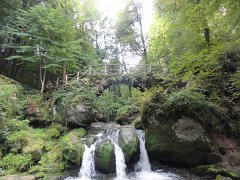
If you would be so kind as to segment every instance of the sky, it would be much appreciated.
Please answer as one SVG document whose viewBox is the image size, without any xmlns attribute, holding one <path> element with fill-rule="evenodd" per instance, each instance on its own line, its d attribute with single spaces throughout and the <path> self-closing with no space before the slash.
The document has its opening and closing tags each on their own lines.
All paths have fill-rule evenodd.
<svg viewBox="0 0 240 180">
<path fill-rule="evenodd" d="M 124 5 L 126 4 L 126 0 L 96 0 L 98 7 L 101 11 L 105 12 L 106 15 L 114 20 L 116 19 L 118 11 L 119 12 L 122 8 L 123 10 Z M 149 30 L 151 24 L 153 20 L 152 10 L 153 4 L 153 0 L 141 0 L 143 3 L 143 24 L 145 33 L 147 33 Z"/>
<path fill-rule="evenodd" d="M 122 9 L 123 9 L 125 5 L 127 0 L 96 0 L 99 10 L 105 13 L 106 16 L 113 19 L 113 21 L 115 21 L 117 17 L 117 13 Z M 143 4 L 143 20 L 142 18 L 143 26 L 143 30 L 146 35 L 149 32 L 151 24 L 152 24 L 153 20 L 153 0 L 141 0 Z M 128 57 L 127 59 L 127 63 L 134 64 L 138 64 L 140 58 L 138 57 Z"/>
</svg>

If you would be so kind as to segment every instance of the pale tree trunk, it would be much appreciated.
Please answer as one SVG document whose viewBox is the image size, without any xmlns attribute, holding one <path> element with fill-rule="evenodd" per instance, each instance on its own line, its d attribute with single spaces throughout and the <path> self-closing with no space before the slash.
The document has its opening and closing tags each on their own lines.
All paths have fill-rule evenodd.
<svg viewBox="0 0 240 180">
<path fill-rule="evenodd" d="M 43 94 L 45 88 L 46 74 L 46 68 L 43 68 L 41 62 L 40 64 L 40 75 L 41 89 L 41 94 Z"/>
<path fill-rule="evenodd" d="M 63 67 L 63 84 L 66 84 L 67 80 L 66 78 L 67 72 L 67 67 L 66 62 L 64 62 Z"/>
</svg>

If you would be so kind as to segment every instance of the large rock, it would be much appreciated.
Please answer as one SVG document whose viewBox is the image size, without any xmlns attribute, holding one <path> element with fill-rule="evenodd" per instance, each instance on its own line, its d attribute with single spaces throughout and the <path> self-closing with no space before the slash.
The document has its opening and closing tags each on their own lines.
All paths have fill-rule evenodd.
<svg viewBox="0 0 240 180">
<path fill-rule="evenodd" d="M 78 104 L 76 105 L 68 105 L 67 108 L 67 112 L 66 116 L 68 117 L 68 123 L 75 124 L 81 126 L 87 126 L 91 124 L 92 122 L 96 121 L 97 114 L 98 112 L 90 107 L 84 104 Z"/>
<path fill-rule="evenodd" d="M 60 89 L 53 94 L 54 103 L 53 110 L 53 119 L 57 122 L 61 124 L 66 125 L 66 124 L 71 127 L 86 127 L 92 123 L 93 122 L 97 121 L 97 117 L 99 116 L 97 104 L 96 102 L 97 98 L 95 94 L 95 91 L 93 91 L 92 87 L 89 86 L 85 84 L 79 83 L 75 84 L 69 84 L 65 87 L 62 89 Z"/>
<path fill-rule="evenodd" d="M 240 153 L 238 152 L 234 152 L 236 153 L 232 153 L 229 157 L 228 161 L 231 166 L 234 167 L 239 167 L 239 171 L 240 169 Z"/>
<path fill-rule="evenodd" d="M 34 95 L 30 96 L 28 100 L 29 104 L 28 105 L 24 110 L 24 114 L 26 119 L 30 120 L 31 124 L 31 125 L 36 126 L 42 126 L 42 125 L 50 120 L 50 109 L 45 101 L 44 97 L 43 96 L 39 94 L 40 95 Z"/>
<path fill-rule="evenodd" d="M 95 153 L 95 161 L 96 169 L 101 172 L 108 174 L 114 173 L 115 171 L 115 166 L 116 168 L 115 161 L 114 146 L 111 141 L 112 140 L 106 139 L 102 141 L 101 141 L 98 146 Z"/>
<path fill-rule="evenodd" d="M 204 130 L 200 124 L 191 119 L 187 118 L 181 118 L 176 123 L 172 124 L 166 124 L 161 126 L 157 128 L 148 128 L 146 131 L 146 146 L 150 156 L 150 158 L 157 159 L 157 160 L 172 164 L 187 165 L 191 166 L 198 165 L 205 163 L 208 154 L 211 150 L 211 144 L 206 132 Z"/>
<path fill-rule="evenodd" d="M 125 160 L 126 163 L 130 163 L 137 162 L 139 158 L 139 142 L 136 131 L 134 128 L 128 127 L 130 128 L 124 128 L 120 129 L 119 133 L 118 142 L 119 146 L 121 147 L 124 154 Z"/>
<path fill-rule="evenodd" d="M 192 172 L 193 173 L 200 176 L 204 176 L 208 175 L 208 176 L 213 178 L 210 179 L 213 179 L 217 176 L 216 180 L 227 179 L 229 179 L 240 180 L 240 171 L 230 168 L 225 168 L 220 165 L 214 164 L 216 165 L 202 165 L 195 167 L 191 170 Z M 219 176 L 220 175 L 222 176 Z"/>
</svg>

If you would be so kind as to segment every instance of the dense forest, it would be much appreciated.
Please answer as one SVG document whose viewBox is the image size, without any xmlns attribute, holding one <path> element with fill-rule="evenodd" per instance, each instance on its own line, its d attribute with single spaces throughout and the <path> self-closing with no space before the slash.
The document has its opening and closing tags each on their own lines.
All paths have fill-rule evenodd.
<svg viewBox="0 0 240 180">
<path fill-rule="evenodd" d="M 145 28 L 143 0 L 130 0 L 122 1 L 122 9 L 118 12 L 116 18 L 107 16 L 100 8 L 97 0 L 1 0 L 0 5 L 0 173 L 0 179 L 62 179 L 72 176 L 81 179 L 111 179 L 116 176 L 119 180 L 144 178 L 135 172 L 142 172 L 149 179 L 214 179 L 219 180 L 240 178 L 240 0 L 153 0 L 153 23 L 147 33 Z M 123 158 L 123 165 L 119 164 L 119 157 Z M 138 59 L 140 63 L 136 64 L 134 58 Z M 89 156 L 86 161 L 87 151 Z"/>
</svg>

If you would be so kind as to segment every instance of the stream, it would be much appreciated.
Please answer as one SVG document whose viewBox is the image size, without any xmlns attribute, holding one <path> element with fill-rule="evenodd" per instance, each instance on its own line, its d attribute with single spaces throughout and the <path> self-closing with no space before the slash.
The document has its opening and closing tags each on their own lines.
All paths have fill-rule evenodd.
<svg viewBox="0 0 240 180">
<path fill-rule="evenodd" d="M 108 175 L 99 173 L 95 171 L 95 163 L 94 159 L 95 151 L 99 141 L 101 141 L 101 136 L 98 136 L 98 139 L 89 147 L 85 144 L 85 150 L 83 155 L 82 166 L 78 174 L 78 177 L 70 177 L 64 179 L 66 180 L 199 180 L 202 179 L 184 170 L 177 169 L 165 167 L 161 168 L 155 168 L 151 166 L 145 146 L 145 133 L 141 130 L 137 130 L 137 135 L 139 140 L 140 152 L 140 157 L 139 161 L 135 166 L 133 172 L 128 172 L 126 166 L 123 153 L 117 142 L 118 138 L 118 130 L 111 133 L 108 137 L 112 142 L 114 146 L 115 151 L 116 169 L 116 174 L 112 174 Z"/>
</svg>

